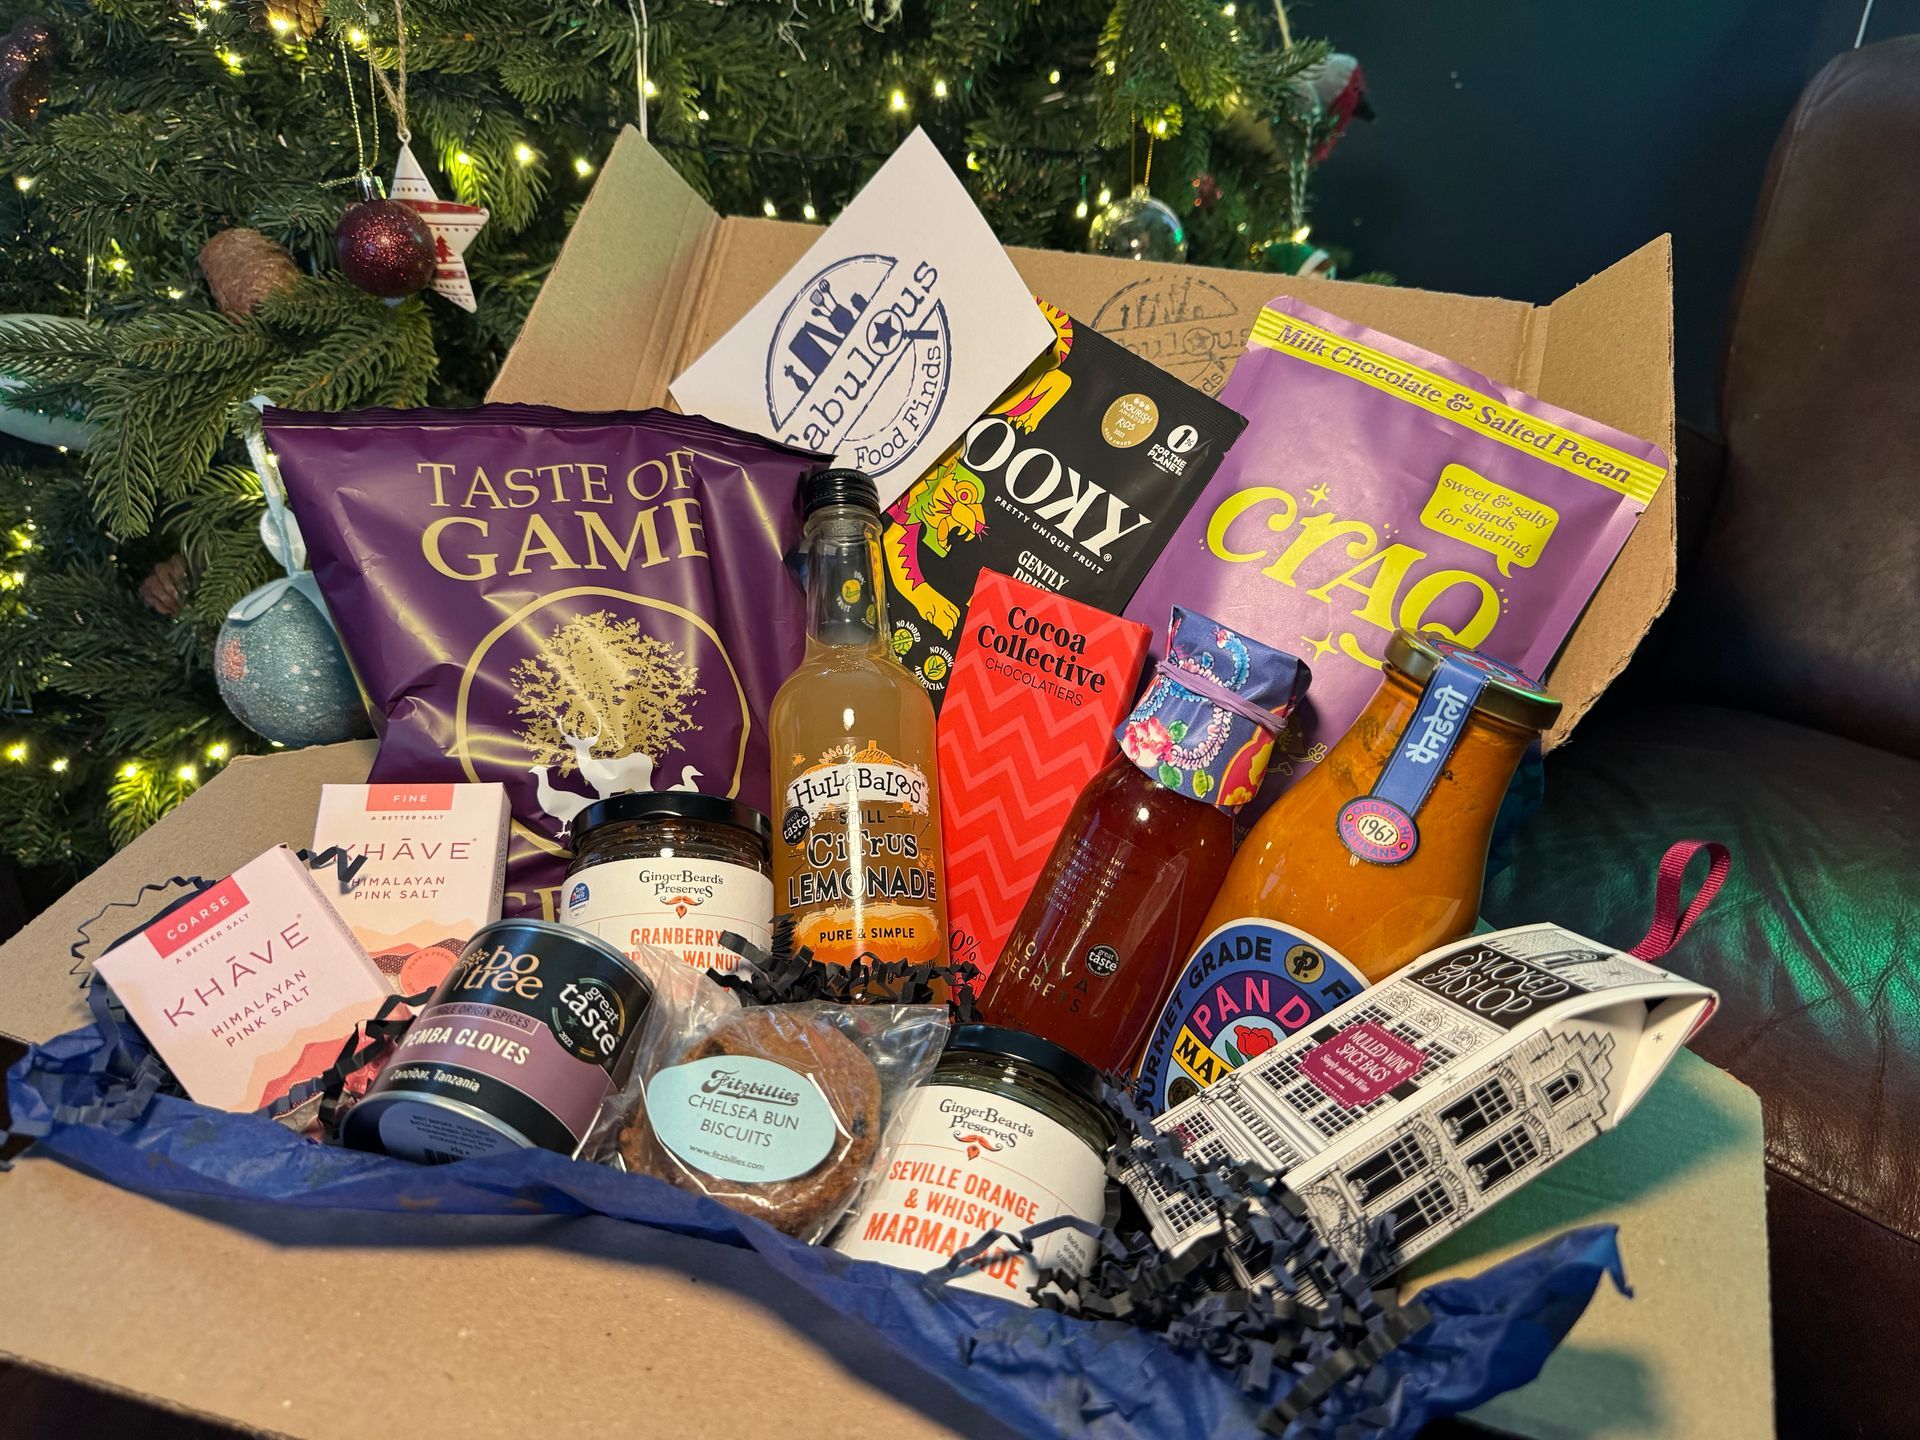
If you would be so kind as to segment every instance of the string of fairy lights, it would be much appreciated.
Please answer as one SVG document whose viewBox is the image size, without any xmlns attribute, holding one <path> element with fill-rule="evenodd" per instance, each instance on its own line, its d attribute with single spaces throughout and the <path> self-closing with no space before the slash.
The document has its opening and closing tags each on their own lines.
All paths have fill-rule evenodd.
<svg viewBox="0 0 1920 1440">
<path fill-rule="evenodd" d="M 185 797 L 228 762 L 237 749 L 235 740 L 220 739 L 164 759 L 130 758 L 111 768 L 109 786 L 116 800 L 140 791 L 150 803 Z M 233 76 L 245 75 L 251 61 L 237 46 L 254 35 L 236 0 L 191 0 L 179 10 L 180 22 L 204 39 L 212 56 Z M 853 150 L 813 153 L 739 144 L 713 138 L 682 139 L 650 134 L 654 146 L 817 171 L 829 166 L 886 159 L 885 150 Z M 1089 180 L 1112 156 L 1100 146 L 1077 148 L 1017 145 L 1005 149 L 1024 158 L 1064 162 L 1079 167 L 1081 192 L 1072 214 L 1083 223 L 1113 202 L 1114 187 Z M 0 558 L 0 609 L 22 606 L 34 536 L 31 522 L 8 533 L 8 552 Z M 954 88 L 947 78 L 937 75 L 885 89 L 885 112 L 903 125 L 910 123 L 917 104 L 941 105 L 953 98 Z M 116 240 L 108 239 L 98 253 L 87 256 L 87 314 L 93 309 L 93 287 L 101 278 L 121 286 L 137 283 L 134 264 Z M 63 753 L 36 755 L 28 739 L 0 740 L 0 774 L 8 765 L 37 770 L 57 781 L 73 772 L 73 757 Z M 475 203 L 483 198 L 487 167 L 464 146 L 441 158 L 461 199 Z M 298 21 L 268 5 L 266 20 L 271 42 L 291 58 L 305 59 L 312 39 L 301 34 Z M 1138 122 L 1149 143 L 1176 133 L 1181 116 L 1174 110 Z M 335 33 L 353 53 L 372 64 L 369 32 L 357 25 Z M 546 157 L 524 137 L 511 144 L 511 159 L 522 168 L 534 167 Z M 581 183 L 594 177 L 600 163 L 590 152 L 572 155 L 568 168 Z M 660 98 L 659 86 L 641 71 L 637 87 L 647 107 Z M 12 184 L 22 196 L 32 196 L 39 179 L 33 174 L 16 174 Z M 821 216 L 810 190 L 797 211 L 803 221 L 816 222 Z M 184 300 L 190 291 L 186 284 L 166 284 L 160 290 L 170 301 Z M 965 162 L 971 172 L 986 169 L 985 157 L 970 149 Z M 781 207 L 768 195 L 760 207 L 766 218 L 781 218 Z M 702 125 L 713 117 L 695 97 L 691 114 Z M 1062 71 L 1053 68 L 1046 78 L 1061 98 Z M 1235 0 L 1226 0 L 1221 14 L 1235 18 Z M 0 702 L 19 703 L 0 688 Z M 1237 43 L 1242 33 L 1236 25 L 1229 32 Z M 357 122 L 359 101 L 349 93 Z M 1105 73 L 1114 74 L 1114 62 L 1106 61 Z M 326 183 L 347 186 L 351 178 Z"/>
</svg>

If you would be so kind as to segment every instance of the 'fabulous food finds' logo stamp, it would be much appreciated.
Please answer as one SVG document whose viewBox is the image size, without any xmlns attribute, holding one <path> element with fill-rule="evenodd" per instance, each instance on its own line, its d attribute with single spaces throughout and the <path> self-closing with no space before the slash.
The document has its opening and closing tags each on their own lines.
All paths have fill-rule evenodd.
<svg viewBox="0 0 1920 1440">
<path fill-rule="evenodd" d="M 767 350 L 765 376 L 768 417 L 784 439 L 809 449 L 847 456 L 853 465 L 874 475 L 884 474 L 911 454 L 942 412 L 950 377 L 952 345 L 938 267 L 928 260 L 904 261 L 891 255 L 863 254 L 838 259 L 800 284 L 779 318 Z"/>
<path fill-rule="evenodd" d="M 964 431 L 1048 345 L 1051 327 L 950 165 L 925 133 L 916 129 L 800 258 L 735 324 L 670 384 L 680 408 L 816 452 L 875 477 L 880 506 L 890 505 L 949 451 Z M 736 242 L 744 255 L 771 259 L 759 221 L 740 221 Z"/>
</svg>

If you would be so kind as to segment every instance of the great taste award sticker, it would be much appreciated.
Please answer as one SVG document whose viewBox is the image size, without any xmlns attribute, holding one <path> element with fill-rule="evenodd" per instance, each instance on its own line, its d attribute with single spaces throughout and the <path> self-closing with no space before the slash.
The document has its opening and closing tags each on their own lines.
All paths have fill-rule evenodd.
<svg viewBox="0 0 1920 1440">
<path fill-rule="evenodd" d="M 682 409 L 820 453 L 874 476 L 885 507 L 933 465 L 1051 341 L 1051 328 L 956 176 L 923 131 L 915 130 L 825 233 L 749 313 L 671 384 L 671 393 Z"/>
<path fill-rule="evenodd" d="M 833 1150 L 838 1128 L 831 1106 L 811 1079 L 773 1061 L 749 1056 L 724 1055 L 664 1068 L 646 1084 L 646 1106 L 657 1138 L 693 1169 L 727 1180 L 766 1183 L 790 1179 L 813 1170 Z"/>
</svg>

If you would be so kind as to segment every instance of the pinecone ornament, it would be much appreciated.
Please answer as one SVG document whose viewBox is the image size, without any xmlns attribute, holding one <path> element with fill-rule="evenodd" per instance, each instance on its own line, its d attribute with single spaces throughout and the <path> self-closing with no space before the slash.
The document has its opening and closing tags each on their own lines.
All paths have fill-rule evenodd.
<svg viewBox="0 0 1920 1440">
<path fill-rule="evenodd" d="M 176 555 L 158 563 L 139 586 L 137 592 L 141 602 L 157 614 L 170 618 L 178 615 L 184 606 L 186 586 L 186 565 L 183 556 Z"/>
<path fill-rule="evenodd" d="M 324 0 L 257 0 L 252 12 L 252 25 L 254 29 L 267 30 L 283 38 L 304 40 L 313 38 L 324 24 L 326 17 Z"/>
<path fill-rule="evenodd" d="M 230 319 L 239 320 L 252 313 L 265 298 L 297 282 L 301 272 L 286 250 L 258 229 L 236 227 L 216 233 L 201 248 L 197 261 L 218 309 Z"/>
</svg>

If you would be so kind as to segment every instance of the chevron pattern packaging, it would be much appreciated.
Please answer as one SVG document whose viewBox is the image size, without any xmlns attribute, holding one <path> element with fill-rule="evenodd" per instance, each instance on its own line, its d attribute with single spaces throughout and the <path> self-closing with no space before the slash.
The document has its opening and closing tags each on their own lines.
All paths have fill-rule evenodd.
<svg viewBox="0 0 1920 1440">
<path fill-rule="evenodd" d="M 992 571 L 982 571 L 974 589 L 938 726 L 937 747 L 952 959 L 979 965 L 984 984 L 1080 790 L 1114 752 L 1113 732 L 1133 702 L 1136 681 L 1151 638 L 1148 627 Z"/>
</svg>

